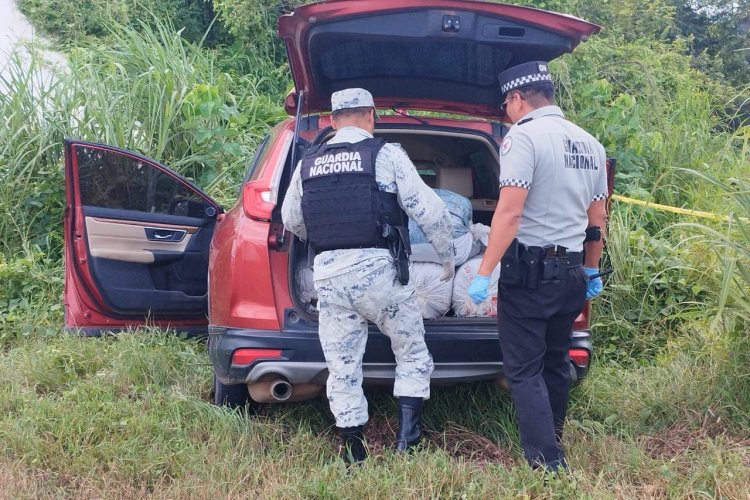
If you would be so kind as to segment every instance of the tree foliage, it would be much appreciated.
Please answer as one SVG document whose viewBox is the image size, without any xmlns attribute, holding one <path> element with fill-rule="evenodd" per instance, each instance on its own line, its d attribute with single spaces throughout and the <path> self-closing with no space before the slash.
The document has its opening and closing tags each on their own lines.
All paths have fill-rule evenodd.
<svg viewBox="0 0 750 500">
<path fill-rule="evenodd" d="M 683 35 L 690 36 L 693 42 L 692 51 L 700 68 L 707 72 L 726 79 L 736 84 L 750 84 L 750 0 L 705 0 L 681 1 L 673 0 L 677 2 L 676 23 Z"/>
<path fill-rule="evenodd" d="M 194 42 L 202 40 L 215 16 L 212 0 L 80 0 L 74 3 L 62 0 L 18 0 L 19 8 L 38 26 L 48 34 L 72 47 L 79 38 L 106 38 L 110 31 L 108 26 L 115 24 L 138 28 L 142 22 L 149 24 L 150 20 L 159 19 L 172 25 L 188 40 Z M 221 25 L 216 25 L 208 34 L 207 40 L 209 44 L 226 43 L 228 39 Z"/>
<path fill-rule="evenodd" d="M 627 43 L 638 41 L 661 41 L 670 43 L 685 39 L 682 49 L 691 56 L 693 66 L 729 84 L 741 87 L 750 83 L 750 0 L 601 0 L 597 2 L 581 0 L 507 0 L 511 3 L 530 5 L 539 8 L 569 13 L 603 26 L 602 36 L 612 40 L 620 40 Z"/>
<path fill-rule="evenodd" d="M 271 60 L 277 64 L 283 64 L 285 60 L 285 51 L 276 34 L 276 28 L 278 17 L 283 14 L 291 11 L 297 6 L 307 2 L 301 0 L 213 0 L 215 8 L 219 12 L 220 18 L 237 42 L 249 49 L 251 48 L 258 57 Z"/>
</svg>

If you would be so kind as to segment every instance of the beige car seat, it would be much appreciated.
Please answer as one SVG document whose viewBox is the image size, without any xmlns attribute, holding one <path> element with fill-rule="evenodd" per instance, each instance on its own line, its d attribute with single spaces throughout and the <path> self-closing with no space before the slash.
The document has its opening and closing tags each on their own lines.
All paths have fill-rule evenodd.
<svg viewBox="0 0 750 500">
<path fill-rule="evenodd" d="M 437 169 L 437 188 L 451 191 L 471 199 L 473 195 L 473 186 L 472 169 L 464 167 L 442 167 Z"/>
</svg>

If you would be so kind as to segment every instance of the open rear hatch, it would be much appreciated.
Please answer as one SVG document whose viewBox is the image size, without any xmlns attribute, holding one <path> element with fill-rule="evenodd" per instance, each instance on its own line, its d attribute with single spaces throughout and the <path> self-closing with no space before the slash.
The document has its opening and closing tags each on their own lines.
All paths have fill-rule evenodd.
<svg viewBox="0 0 750 500">
<path fill-rule="evenodd" d="M 508 67 L 532 60 L 550 60 L 573 50 L 582 40 L 599 31 L 601 27 L 571 16 L 527 7 L 465 0 L 335 0 L 303 6 L 279 19 L 278 32 L 285 41 L 296 91 L 304 91 L 304 113 L 329 111 L 331 92 L 350 87 L 364 87 L 372 93 L 378 107 L 397 107 L 489 117 L 500 117 L 497 74 Z M 293 92 L 286 100 L 286 110 L 294 115 L 298 96 Z"/>
<path fill-rule="evenodd" d="M 498 149 L 493 137 L 476 130 L 440 127 L 427 125 L 381 124 L 374 134 L 393 143 L 399 143 L 407 152 L 423 180 L 443 197 L 448 196 L 451 200 L 461 198 L 462 210 L 455 211 L 453 203 L 447 206 L 454 226 L 454 238 L 461 237 L 453 240 L 459 267 L 472 257 L 477 257 L 482 248 L 469 231 L 473 223 L 483 223 L 488 231 L 498 196 Z M 413 253 L 411 274 L 416 287 L 424 319 L 441 319 L 445 315 L 466 317 L 461 306 L 453 303 L 454 281 L 440 284 L 438 278 L 442 272 L 437 255 L 416 225 L 410 225 L 409 232 L 411 236 Z M 309 322 L 317 321 L 317 295 L 313 282 L 313 269 L 307 246 L 295 237 L 290 248 L 290 295 L 297 311 Z M 327 128 L 316 142 L 328 141 L 334 131 Z M 460 279 L 454 282 L 459 289 L 468 287 L 468 282 L 462 284 Z M 493 324 L 495 319 L 485 318 Z"/>
</svg>

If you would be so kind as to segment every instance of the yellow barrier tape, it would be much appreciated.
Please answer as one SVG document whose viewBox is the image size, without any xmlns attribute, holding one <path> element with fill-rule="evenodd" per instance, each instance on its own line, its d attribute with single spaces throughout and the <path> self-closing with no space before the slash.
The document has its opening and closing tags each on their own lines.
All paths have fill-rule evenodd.
<svg viewBox="0 0 750 500">
<path fill-rule="evenodd" d="M 732 219 L 728 216 L 721 216 L 711 213 L 669 206 L 630 198 L 624 196 L 613 194 L 611 198 L 614 200 L 630 204 L 640 205 L 646 207 L 669 212 L 691 216 L 704 218 L 721 221 L 729 221 Z"/>
</svg>

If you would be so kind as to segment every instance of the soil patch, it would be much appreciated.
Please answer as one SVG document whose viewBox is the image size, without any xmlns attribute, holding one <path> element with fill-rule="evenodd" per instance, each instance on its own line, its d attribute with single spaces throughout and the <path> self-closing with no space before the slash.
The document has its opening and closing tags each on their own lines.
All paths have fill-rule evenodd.
<svg viewBox="0 0 750 500">
<path fill-rule="evenodd" d="M 706 441 L 713 439 L 718 439 L 725 443 L 726 448 L 738 451 L 745 465 L 750 467 L 750 438 L 734 436 L 727 432 L 723 425 L 719 423 L 718 419 L 705 418 L 700 428 L 688 428 L 684 426 L 673 426 L 655 434 L 643 437 L 641 441 L 643 448 L 653 459 L 671 460 L 686 453 L 699 450 L 705 446 Z"/>
<path fill-rule="evenodd" d="M 428 438 L 433 445 L 442 449 L 454 457 L 469 460 L 481 466 L 489 464 L 501 464 L 509 468 L 516 465 L 517 459 L 509 450 L 501 448 L 491 440 L 476 433 L 449 422 L 443 431 L 426 431 Z"/>
<path fill-rule="evenodd" d="M 501 464 L 508 467 L 513 467 L 517 462 L 516 457 L 508 450 L 501 448 L 491 440 L 476 433 L 452 423 L 448 423 L 445 428 L 439 431 L 423 429 L 423 446 L 439 448 L 456 459 L 462 459 L 480 467 L 489 464 Z M 391 450 L 394 443 L 398 427 L 397 418 L 380 414 L 376 414 L 371 416 L 364 430 L 370 455 L 375 458 L 382 457 Z M 335 437 L 338 454 L 340 451 L 339 440 Z"/>
</svg>

